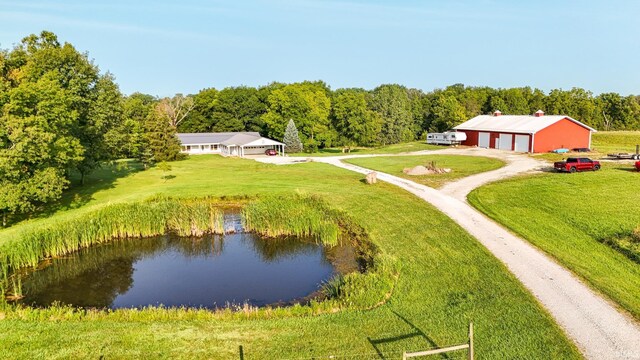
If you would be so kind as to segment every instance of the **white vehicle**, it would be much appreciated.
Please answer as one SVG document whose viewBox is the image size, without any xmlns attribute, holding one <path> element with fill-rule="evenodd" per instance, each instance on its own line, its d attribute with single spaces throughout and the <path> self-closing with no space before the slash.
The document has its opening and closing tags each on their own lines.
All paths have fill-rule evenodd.
<svg viewBox="0 0 640 360">
<path fill-rule="evenodd" d="M 428 133 L 426 142 L 427 144 L 446 145 L 458 145 L 462 142 L 468 138 L 464 132 L 452 131 L 442 133 Z"/>
</svg>

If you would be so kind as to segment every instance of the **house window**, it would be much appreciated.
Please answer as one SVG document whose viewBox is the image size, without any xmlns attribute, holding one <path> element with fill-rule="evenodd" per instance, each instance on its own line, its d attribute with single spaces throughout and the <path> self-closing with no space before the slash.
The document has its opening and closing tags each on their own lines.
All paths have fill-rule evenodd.
<svg viewBox="0 0 640 360">
<path fill-rule="evenodd" d="M 212 150 L 218 150 L 218 145 L 216 144 L 212 144 L 211 146 Z"/>
</svg>

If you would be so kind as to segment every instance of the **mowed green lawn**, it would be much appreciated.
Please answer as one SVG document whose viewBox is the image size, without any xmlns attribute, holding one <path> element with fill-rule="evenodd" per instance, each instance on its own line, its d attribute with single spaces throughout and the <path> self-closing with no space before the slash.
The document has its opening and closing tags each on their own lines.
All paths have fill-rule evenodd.
<svg viewBox="0 0 640 360">
<path fill-rule="evenodd" d="M 469 196 L 469 201 L 476 207 L 554 257 L 562 264 L 577 274 L 593 287 L 605 294 L 640 320 L 640 264 L 633 262 L 622 254 L 599 241 L 621 235 L 628 234 L 640 224 L 640 173 L 631 170 L 633 165 L 605 163 L 601 171 L 570 174 L 546 173 L 541 175 L 522 177 L 487 185 L 473 191 Z"/>
<path fill-rule="evenodd" d="M 159 312 L 155 315 L 127 317 L 118 313 L 95 318 L 70 319 L 68 315 L 38 317 L 37 311 L 18 320 L 13 312 L 0 315 L 0 358 L 22 359 L 45 358 L 173 358 L 238 359 L 239 346 L 243 347 L 245 359 L 282 359 L 325 358 L 331 355 L 359 355 L 345 358 L 399 358 L 402 351 L 423 349 L 465 342 L 468 322 L 474 321 L 476 354 L 481 359 L 563 359 L 580 358 L 580 354 L 536 301 L 505 268 L 483 247 L 454 223 L 425 202 L 389 184 L 365 185 L 360 175 L 320 163 L 279 166 L 261 164 L 250 160 L 222 158 L 218 156 L 194 156 L 185 161 L 173 163 L 172 178 L 165 181 L 157 168 L 110 179 L 104 171 L 101 179 L 92 178 L 89 186 L 68 194 L 67 200 L 77 199 L 77 209 L 60 210 L 47 219 L 37 219 L 0 232 L 0 241 L 9 241 L 22 229 L 74 216 L 110 202 L 141 200 L 157 194 L 186 197 L 212 195 L 252 195 L 299 192 L 320 194 L 333 206 L 347 212 L 370 232 L 372 239 L 383 251 L 401 262 L 400 274 L 392 296 L 385 304 L 368 311 L 350 310 L 327 315 L 253 320 L 215 319 L 210 317 L 194 318 L 188 321 L 172 312 Z M 450 358 L 463 358 L 464 353 L 452 354 Z"/>
<path fill-rule="evenodd" d="M 445 148 L 445 147 L 436 145 L 428 144 L 424 141 L 416 141 L 412 142 L 403 143 L 374 147 L 353 147 L 349 153 L 343 152 L 343 147 L 328 148 L 320 149 L 315 153 L 301 153 L 291 154 L 291 156 L 307 156 L 311 157 L 324 156 L 335 156 L 359 154 L 393 154 L 426 150 L 435 150 Z"/>
<path fill-rule="evenodd" d="M 504 166 L 504 162 L 498 159 L 484 157 L 480 157 L 456 155 L 419 155 L 421 156 L 381 157 L 359 158 L 348 159 L 344 161 L 352 164 L 379 171 L 407 179 L 432 187 L 437 188 L 448 182 L 478 173 L 494 170 Z M 450 173 L 422 175 L 418 175 L 414 176 L 403 173 L 403 168 L 412 168 L 419 165 L 427 166 L 431 161 L 435 162 L 436 167 L 453 169 Z"/>
<path fill-rule="evenodd" d="M 605 155 L 608 153 L 614 153 L 621 152 L 634 153 L 636 145 L 640 145 L 640 131 L 603 131 L 592 134 L 592 148 L 597 151 Z"/>
</svg>

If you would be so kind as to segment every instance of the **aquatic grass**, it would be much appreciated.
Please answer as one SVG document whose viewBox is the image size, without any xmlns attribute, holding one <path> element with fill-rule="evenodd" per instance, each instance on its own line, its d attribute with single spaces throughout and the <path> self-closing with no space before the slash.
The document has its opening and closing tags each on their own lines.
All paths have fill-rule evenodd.
<svg viewBox="0 0 640 360">
<path fill-rule="evenodd" d="M 173 232 L 180 236 L 200 236 L 207 233 L 223 234 L 223 211 L 219 205 L 220 201 L 213 198 L 185 199 L 154 198 L 149 200 L 140 202 L 111 204 L 73 219 L 25 231 L 19 234 L 17 239 L 4 243 L 0 248 L 0 269 L 1 279 L 6 283 L 11 272 L 24 267 L 34 267 L 45 258 L 58 257 L 83 248 L 117 239 L 149 237 Z"/>
<path fill-rule="evenodd" d="M 267 196 L 251 203 L 242 209 L 243 227 L 248 231 L 253 231 L 268 237 L 291 235 L 302 237 L 312 237 L 323 244 L 332 245 L 337 244 L 342 233 L 339 224 L 340 214 L 328 207 L 319 197 L 301 194 L 294 194 L 290 196 Z"/>
<path fill-rule="evenodd" d="M 361 176 L 326 164 L 312 162 L 293 166 L 273 166 L 245 160 L 202 154 L 172 165 L 175 180 L 164 182 L 154 169 L 115 179 L 102 172 L 90 175 L 84 187 L 70 190 L 67 197 L 79 192 L 92 199 L 74 209 L 56 211 L 46 218 L 33 219 L 0 231 L 0 244 L 17 239 L 17 234 L 27 228 L 35 228 L 81 216 L 113 202 L 143 201 L 157 194 L 185 197 L 215 196 L 226 204 L 243 195 L 252 200 L 269 195 L 284 195 L 299 192 L 321 196 L 332 208 L 347 213 L 352 221 L 363 227 L 384 256 L 391 255 L 402 265 L 390 297 L 383 305 L 364 311 L 348 306 L 331 308 L 332 300 L 288 308 L 224 310 L 216 311 L 182 308 L 152 308 L 116 311 L 62 307 L 42 309 L 10 306 L 0 307 L 0 358 L 101 358 L 238 358 L 238 345 L 244 346 L 245 358 L 258 359 L 322 358 L 347 353 L 366 353 L 372 357 L 394 358 L 398 351 L 430 348 L 427 338 L 440 346 L 464 341 L 469 319 L 477 326 L 477 353 L 486 359 L 580 359 L 580 354 L 546 312 L 501 263 L 452 221 L 429 205 L 403 190 L 384 183 L 372 187 L 360 182 Z M 472 300 L 451 303 L 452 295 L 473 293 Z M 371 340 L 396 338 L 402 340 L 380 343 L 374 348 Z M 426 335 L 408 338 L 402 335 L 413 333 L 418 329 Z M 104 189 L 105 182 L 113 186 Z"/>
</svg>

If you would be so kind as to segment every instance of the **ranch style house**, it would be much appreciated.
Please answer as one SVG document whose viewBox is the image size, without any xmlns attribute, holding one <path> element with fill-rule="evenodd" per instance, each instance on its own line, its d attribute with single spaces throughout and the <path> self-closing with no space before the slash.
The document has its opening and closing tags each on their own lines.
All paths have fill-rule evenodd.
<svg viewBox="0 0 640 360">
<path fill-rule="evenodd" d="M 177 135 L 181 143 L 181 152 L 188 154 L 221 154 L 227 156 L 231 156 L 244 157 L 248 155 L 264 155 L 266 151 L 272 149 L 276 151 L 279 155 L 283 156 L 285 144 L 274 140 L 263 137 L 257 132 L 220 132 L 218 133 L 178 133 Z"/>
</svg>

